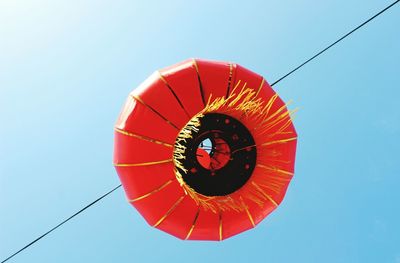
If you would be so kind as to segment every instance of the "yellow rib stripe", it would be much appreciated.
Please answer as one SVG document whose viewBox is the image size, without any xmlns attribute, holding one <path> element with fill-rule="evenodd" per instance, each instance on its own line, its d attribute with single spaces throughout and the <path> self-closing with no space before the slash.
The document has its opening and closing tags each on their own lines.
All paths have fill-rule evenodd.
<svg viewBox="0 0 400 263">
<path fill-rule="evenodd" d="M 141 200 L 150 196 L 158 192 L 170 184 L 173 180 L 172 178 L 171 180 L 170 180 L 166 182 L 162 185 L 156 189 L 155 189 L 152 191 L 139 197 L 129 200 L 127 201 L 131 202 L 135 202 Z"/>
<path fill-rule="evenodd" d="M 173 145 L 168 143 L 163 142 L 155 139 L 153 139 L 149 137 L 140 135 L 130 132 L 118 128 L 114 128 L 115 131 L 124 135 L 132 137 L 143 140 L 151 142 L 156 144 L 163 145 L 167 147 L 173 147 Z"/>
<path fill-rule="evenodd" d="M 222 211 L 220 211 L 219 214 L 219 239 L 221 242 L 222 238 Z"/>
<path fill-rule="evenodd" d="M 244 208 L 250 221 L 251 222 L 253 227 L 255 227 L 255 224 L 252 216 L 249 210 L 248 209 L 247 205 L 245 204 L 243 199 L 240 195 L 240 198 L 242 205 Z"/>
<path fill-rule="evenodd" d="M 268 199 L 273 205 L 277 207 L 278 205 L 276 201 L 272 199 L 272 197 L 266 193 L 265 192 L 263 189 L 254 182 L 252 182 L 252 183 L 260 193 Z"/>
<path fill-rule="evenodd" d="M 154 165 L 166 163 L 172 162 L 172 159 L 167 159 L 165 160 L 155 161 L 139 163 L 115 163 L 114 166 L 119 167 L 128 167 L 145 166 Z"/>
<path fill-rule="evenodd" d="M 200 208 L 199 206 L 194 219 L 190 229 L 185 239 L 185 240 L 189 239 L 189 238 L 191 235 L 197 221 L 199 215 L 200 209 Z"/>
<path fill-rule="evenodd" d="M 168 88 L 175 98 L 180 106 L 183 110 L 188 118 L 191 119 L 191 117 L 184 107 L 181 101 L 177 95 L 169 84 L 165 78 L 161 73 L 160 71 L 157 71 L 161 80 L 163 81 L 167 88 Z"/>
<path fill-rule="evenodd" d="M 135 95 L 130 95 L 132 98 L 139 102 L 147 108 L 151 110 L 151 111 L 157 115 L 165 121 L 170 125 L 175 128 L 175 129 L 180 130 L 177 126 L 170 121 L 162 115 L 156 110 L 149 105 L 144 102 L 139 96 Z"/>
<path fill-rule="evenodd" d="M 232 84 L 233 68 L 233 64 L 231 63 L 229 63 L 229 72 L 228 83 L 226 95 L 225 97 L 228 98 L 230 93 L 231 84 Z"/>
<path fill-rule="evenodd" d="M 181 196 L 167 212 L 166 214 L 159 219 L 156 223 L 155 225 L 154 223 L 154 227 L 156 227 L 162 223 L 165 219 L 167 217 L 171 214 L 174 210 L 182 201 L 186 195 L 182 195 L 184 196 Z"/>
<path fill-rule="evenodd" d="M 206 104 L 204 92 L 200 76 L 198 67 L 197 63 L 195 59 L 193 59 L 193 64 L 195 68 L 198 79 L 198 81 L 200 89 L 201 96 L 204 108 L 206 105 Z"/>
</svg>

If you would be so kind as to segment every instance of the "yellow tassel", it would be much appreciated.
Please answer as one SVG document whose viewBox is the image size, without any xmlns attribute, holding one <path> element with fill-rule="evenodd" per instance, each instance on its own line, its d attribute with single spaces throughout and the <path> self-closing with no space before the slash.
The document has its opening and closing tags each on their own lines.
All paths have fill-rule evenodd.
<svg viewBox="0 0 400 263">
<path fill-rule="evenodd" d="M 274 200 L 271 195 L 279 193 L 290 180 L 293 175 L 292 171 L 287 171 L 275 165 L 268 163 L 261 163 L 259 159 L 250 179 L 242 188 L 231 194 L 224 196 L 206 196 L 198 193 L 184 182 L 181 172 L 187 173 L 187 169 L 183 166 L 182 161 L 186 158 L 184 155 L 186 148 L 183 143 L 188 139 L 193 137 L 192 133 L 198 131 L 200 124 L 200 118 L 206 114 L 215 112 L 225 114 L 232 116 L 239 116 L 241 121 L 245 123 L 250 121 L 257 124 L 251 131 L 258 144 L 250 147 L 256 147 L 258 156 L 267 156 L 272 158 L 262 158 L 263 162 L 271 161 L 271 163 L 277 163 L 288 164 L 291 160 L 283 160 L 280 158 L 281 154 L 274 146 L 296 141 L 297 137 L 293 135 L 290 129 L 293 115 L 297 110 L 287 111 L 288 102 L 272 113 L 272 108 L 278 97 L 276 93 L 267 102 L 258 97 L 260 89 L 263 84 L 263 80 L 257 90 L 247 87 L 247 82 L 242 85 L 240 79 L 235 87 L 231 90 L 228 97 L 220 97 L 214 98 L 211 94 L 204 109 L 192 118 L 184 128 L 179 133 L 174 146 L 173 161 L 176 167 L 175 174 L 177 179 L 184 190 L 186 195 L 189 195 L 203 210 L 210 210 L 216 213 L 221 213 L 227 210 L 233 210 L 239 212 L 245 212 L 254 227 L 255 224 L 245 202 L 252 202 L 261 207 L 267 202 L 271 203 L 277 207 L 280 200 Z M 288 135 L 287 138 L 274 138 L 278 135 Z M 189 237 L 193 228 L 192 226 L 188 234 Z M 273 128 L 274 132 L 270 132 Z"/>
</svg>

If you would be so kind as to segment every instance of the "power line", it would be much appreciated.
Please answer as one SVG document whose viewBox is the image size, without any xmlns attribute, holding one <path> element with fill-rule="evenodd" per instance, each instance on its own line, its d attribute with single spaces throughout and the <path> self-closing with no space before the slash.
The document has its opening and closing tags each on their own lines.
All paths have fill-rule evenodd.
<svg viewBox="0 0 400 263">
<path fill-rule="evenodd" d="M 359 29 L 380 15 L 399 2 L 400 0 L 397 0 L 377 13 L 373 16 L 340 38 L 301 64 L 271 84 L 272 87 L 279 82 L 295 72 L 308 63 L 316 58 L 335 45 Z M 4 263 L 32 245 L 64 224 L 79 214 L 104 198 L 122 186 L 120 184 L 83 208 L 60 223 L 40 236 L 5 259 L 0 263 Z"/>
<path fill-rule="evenodd" d="M 368 23 L 380 15 L 399 2 L 400 0 L 397 0 L 377 13 L 373 16 L 352 30 L 347 33 L 337 40 L 316 54 L 286 74 L 271 84 L 271 86 L 273 86 L 279 82 L 295 72 L 319 56 L 338 43 Z"/>
<path fill-rule="evenodd" d="M 7 261 L 15 256 L 35 243 L 61 226 L 65 223 L 84 211 L 110 194 L 116 190 L 121 187 L 121 184 L 104 194 L 103 195 L 84 207 L 63 221 L 37 238 L 8 257 L 1 262 L 2 263 L 6 262 Z"/>
</svg>

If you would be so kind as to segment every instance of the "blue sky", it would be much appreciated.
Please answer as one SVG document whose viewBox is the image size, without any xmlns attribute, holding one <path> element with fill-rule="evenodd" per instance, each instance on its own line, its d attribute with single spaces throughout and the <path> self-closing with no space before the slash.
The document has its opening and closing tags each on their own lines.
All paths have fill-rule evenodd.
<svg viewBox="0 0 400 263">
<path fill-rule="evenodd" d="M 9 255 L 119 183 L 112 164 L 113 125 L 128 93 L 155 70 L 191 57 L 233 61 L 261 74 L 271 83 L 390 3 L 392 1 L 253 1 L 238 3 L 231 1 L 56 1 L 2 0 L 0 7 L 0 260 Z M 222 242 L 183 242 L 150 227 L 126 201 L 122 188 L 14 258 L 11 262 L 287 262 L 400 262 L 399 160 L 400 111 L 398 98 L 400 94 L 400 8 L 399 4 L 274 87 L 284 100 L 294 99 L 294 106 L 300 108 L 295 123 L 299 136 L 295 177 L 281 206 L 255 229 Z"/>
</svg>

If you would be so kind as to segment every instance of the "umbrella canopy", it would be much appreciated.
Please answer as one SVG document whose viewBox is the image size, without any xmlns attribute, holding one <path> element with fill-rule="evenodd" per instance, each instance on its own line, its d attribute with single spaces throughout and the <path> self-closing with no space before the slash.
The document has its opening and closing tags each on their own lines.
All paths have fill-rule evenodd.
<svg viewBox="0 0 400 263">
<path fill-rule="evenodd" d="M 222 240 L 254 227 L 278 206 L 283 199 L 294 171 L 296 144 L 297 135 L 291 120 L 292 112 L 261 76 L 234 63 L 190 59 L 154 73 L 129 95 L 115 126 L 114 164 L 129 201 L 139 212 L 150 225 L 182 239 L 197 240 Z"/>
</svg>

